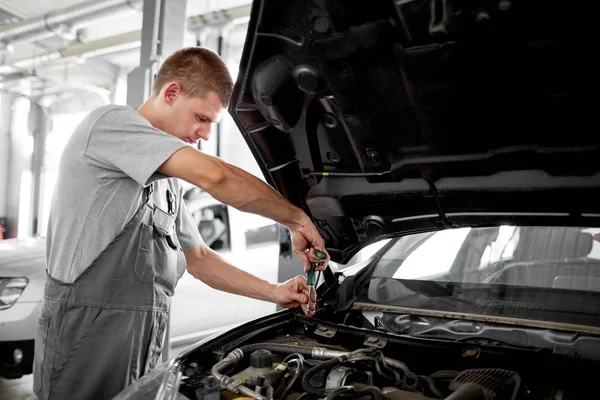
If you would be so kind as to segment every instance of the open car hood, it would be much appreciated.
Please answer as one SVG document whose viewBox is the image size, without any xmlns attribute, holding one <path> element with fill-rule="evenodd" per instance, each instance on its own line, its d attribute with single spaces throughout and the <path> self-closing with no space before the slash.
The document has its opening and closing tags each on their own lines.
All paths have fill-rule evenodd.
<svg viewBox="0 0 600 400">
<path fill-rule="evenodd" d="M 339 0 L 254 1 L 235 91 L 229 110 L 271 185 L 293 203 L 304 208 L 321 231 L 333 261 L 345 263 L 358 249 L 383 237 L 446 227 L 519 223 L 599 225 L 598 205 L 600 180 L 600 138 L 591 132 L 594 110 L 586 92 L 595 71 L 590 53 L 593 24 L 584 24 L 580 7 L 566 7 L 563 2 L 533 1 L 507 1 L 395 0 L 363 2 Z"/>
</svg>

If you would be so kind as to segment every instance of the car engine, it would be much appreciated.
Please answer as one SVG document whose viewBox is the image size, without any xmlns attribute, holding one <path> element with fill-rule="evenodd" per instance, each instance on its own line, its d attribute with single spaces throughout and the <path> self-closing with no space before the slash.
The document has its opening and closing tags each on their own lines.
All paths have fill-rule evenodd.
<svg viewBox="0 0 600 400">
<path fill-rule="evenodd" d="M 333 350 L 323 347 L 315 347 L 266 342 L 242 346 L 230 352 L 208 370 L 195 363 L 190 364 L 184 373 L 183 385 L 179 388 L 185 399 L 287 399 L 291 400 L 328 399 L 357 399 L 424 400 L 435 399 L 458 400 L 512 400 L 517 398 L 558 400 L 567 398 L 561 390 L 542 390 L 524 387 L 518 372 L 500 368 L 476 368 L 460 370 L 439 370 L 425 376 L 411 371 L 402 361 L 388 357 L 379 349 L 366 347 L 350 351 Z"/>
</svg>

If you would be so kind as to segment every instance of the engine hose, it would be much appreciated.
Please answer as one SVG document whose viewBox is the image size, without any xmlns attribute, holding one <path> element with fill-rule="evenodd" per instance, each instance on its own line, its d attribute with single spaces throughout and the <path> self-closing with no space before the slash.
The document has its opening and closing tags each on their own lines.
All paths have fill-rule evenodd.
<svg viewBox="0 0 600 400">
<path fill-rule="evenodd" d="M 315 395 L 322 396 L 324 391 L 323 389 L 318 389 L 312 386 L 309 381 L 316 373 L 324 369 L 337 365 L 341 361 L 337 359 L 332 359 L 324 362 L 310 369 L 306 372 L 302 378 L 302 387 L 304 392 Z"/>
<path fill-rule="evenodd" d="M 220 371 L 228 367 L 236 364 L 244 358 L 244 356 L 256 350 L 263 349 L 269 350 L 276 353 L 283 353 L 285 354 L 298 353 L 307 358 L 325 359 L 328 360 L 310 369 L 302 378 L 302 385 L 304 390 L 311 394 L 322 395 L 323 390 L 312 387 L 309 382 L 309 379 L 322 369 L 346 361 L 350 358 L 365 353 L 372 352 L 372 349 L 360 349 L 350 352 L 331 350 L 320 347 L 309 347 L 293 345 L 270 343 L 253 343 L 233 350 L 224 358 L 213 366 L 210 373 L 219 381 L 222 387 L 234 393 L 242 393 L 255 399 L 263 400 L 264 396 L 260 395 L 248 388 L 241 382 L 220 373 Z M 399 369 L 405 372 L 409 371 L 408 367 L 404 364 L 394 359 L 383 358 L 384 362 L 391 366 Z"/>
<path fill-rule="evenodd" d="M 383 396 L 382 392 L 378 387 L 372 386 L 369 386 L 358 389 L 357 388 L 355 392 L 357 395 L 357 397 L 361 397 L 365 394 L 371 394 L 374 400 L 383 400 Z"/>
<path fill-rule="evenodd" d="M 284 359 L 284 363 L 292 356 L 297 355 L 297 358 L 294 358 L 288 361 L 290 363 L 296 363 L 296 369 L 292 378 L 288 383 L 280 397 L 285 400 L 287 394 L 288 394 L 299 377 L 301 375 L 304 368 L 304 357 L 298 353 L 294 353 Z"/>
<path fill-rule="evenodd" d="M 264 349 L 279 353 L 300 353 L 306 358 L 312 358 L 322 360 L 336 358 L 354 353 L 367 352 L 372 351 L 372 349 L 360 349 L 353 352 L 330 350 L 320 347 L 310 347 L 293 345 L 269 343 L 256 343 L 254 344 L 246 345 L 239 348 L 244 354 L 248 354 L 253 351 L 260 349 Z M 383 363 L 400 370 L 405 373 L 410 371 L 406 364 L 392 358 L 382 357 Z"/>
<path fill-rule="evenodd" d="M 302 378 L 302 386 L 305 392 L 310 394 L 317 395 L 321 396 L 325 390 L 322 389 L 314 388 L 309 382 L 312 377 L 318 372 L 322 370 L 336 365 L 337 364 L 345 362 L 352 358 L 365 352 L 370 351 L 370 349 L 359 349 L 352 352 L 344 353 L 340 357 L 333 358 L 313 367 L 306 372 Z"/>
<path fill-rule="evenodd" d="M 351 398 L 363 397 L 369 394 L 376 400 L 383 400 L 383 395 L 380 389 L 374 386 L 366 386 L 361 388 L 357 388 L 353 386 L 341 386 L 330 391 L 325 398 L 325 400 L 329 400 L 334 399 L 340 397 L 348 399 Z"/>
<path fill-rule="evenodd" d="M 451 394 L 444 400 L 485 400 L 489 398 L 485 391 L 480 385 L 473 382 L 467 382 L 461 386 Z"/>
<path fill-rule="evenodd" d="M 388 361 L 384 355 L 381 351 L 376 352 L 381 359 L 381 362 L 385 368 L 393 373 L 395 378 L 399 381 L 403 380 L 402 379 L 396 371 L 388 365 Z M 395 362 L 395 364 L 400 366 L 399 369 L 401 369 L 405 375 L 409 372 L 408 367 L 402 363 L 398 361 L 392 359 L 388 359 L 392 362 Z"/>
<path fill-rule="evenodd" d="M 362 356 L 358 357 L 353 357 L 351 361 L 369 361 L 374 362 L 377 373 L 381 376 L 391 381 L 394 381 L 397 386 L 402 380 L 401 376 L 396 371 L 389 367 L 389 362 L 382 361 L 383 365 L 394 374 L 394 378 L 383 372 L 381 368 L 380 361 L 374 357 L 368 356 Z M 405 374 L 406 372 L 404 369 L 403 371 Z"/>
<path fill-rule="evenodd" d="M 354 390 L 354 386 L 341 386 L 331 390 L 327 395 L 324 400 L 329 400 L 334 399 L 340 395 L 348 393 Z"/>
<path fill-rule="evenodd" d="M 241 393 L 249 397 L 259 400 L 265 400 L 265 397 L 259 394 L 243 385 L 243 383 L 238 381 L 231 377 L 221 374 L 220 371 L 232 365 L 234 365 L 243 358 L 243 354 L 238 348 L 230 353 L 223 359 L 214 365 L 211 369 L 211 373 L 218 381 L 222 387 L 234 393 Z"/>
<path fill-rule="evenodd" d="M 226 375 L 219 373 L 228 367 L 236 364 L 244 358 L 244 356 L 258 349 L 266 349 L 278 353 L 298 353 L 308 357 L 313 355 L 313 348 L 300 346 L 269 343 L 257 343 L 240 347 L 231 351 L 227 356 L 217 363 L 211 369 L 211 373 L 219 382 L 222 387 L 234 393 L 242 393 L 249 397 L 259 400 L 264 400 L 265 397 L 244 386 L 243 382 L 240 382 Z"/>
<path fill-rule="evenodd" d="M 432 377 L 430 376 L 423 376 L 419 377 L 421 381 L 426 383 L 429 389 L 436 397 L 441 398 L 443 395 L 439 390 L 436 385 Z"/>
<path fill-rule="evenodd" d="M 269 350 L 276 353 L 299 353 L 307 358 L 313 357 L 312 356 L 313 347 L 309 347 L 293 345 L 282 344 L 268 343 L 256 343 L 243 346 L 239 348 L 244 354 L 248 354 L 256 350 L 263 349 Z"/>
<path fill-rule="evenodd" d="M 390 366 L 400 370 L 404 372 L 405 374 L 410 371 L 406 364 L 403 363 L 397 360 L 386 357 L 382 360 Z"/>
</svg>

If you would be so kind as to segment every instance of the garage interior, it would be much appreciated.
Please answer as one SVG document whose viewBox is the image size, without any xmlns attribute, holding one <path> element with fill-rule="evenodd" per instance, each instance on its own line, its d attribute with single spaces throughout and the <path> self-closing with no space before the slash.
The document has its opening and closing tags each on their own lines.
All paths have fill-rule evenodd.
<svg viewBox="0 0 600 400">
<path fill-rule="evenodd" d="M 90 110 L 104 104 L 128 104 L 137 108 L 151 89 L 151 77 L 162 59 L 183 46 L 200 45 L 219 52 L 233 69 L 239 63 L 250 8 L 249 1 L 194 1 L 170 0 L 160 8 L 161 1 L 123 0 L 80 1 L 75 0 L 25 1 L 0 1 L 0 91 L 1 95 L 0 176 L 0 217 L 4 220 L 3 237 L 25 237 L 44 232 L 52 189 L 61 150 L 74 126 Z M 222 141 L 215 131 L 214 140 L 204 145 L 203 151 L 226 157 L 224 147 L 236 148 Z M 246 159 L 235 154 L 235 160 Z M 223 126 L 231 123 L 225 118 Z M 234 79 L 236 71 L 231 69 Z"/>
<path fill-rule="evenodd" d="M 0 259 L 8 247 L 2 247 L 6 240 L 45 237 L 51 200 L 61 154 L 74 128 L 91 109 L 108 104 L 139 106 L 152 90 L 152 79 L 162 60 L 179 48 L 190 46 L 207 47 L 221 55 L 228 65 L 235 81 L 252 3 L 247 0 L 0 0 L 0 240 Z M 213 128 L 210 141 L 198 145 L 202 151 L 218 156 L 249 171 L 262 179 L 262 174 L 229 116 L 224 114 L 222 121 Z M 28 374 L 19 379 L 0 379 L 0 400 L 13 400 L 34 398 L 31 391 L 32 375 Z M 178 350 L 172 347 L 171 355 Z"/>
<path fill-rule="evenodd" d="M 517 1 L 390 0 L 379 2 L 311 0 L 0 0 L 0 400 L 31 400 L 41 398 L 137 400 L 141 398 L 191 400 L 224 398 L 309 400 L 317 398 L 559 400 L 598 398 L 595 377 L 600 369 L 600 179 L 598 139 L 584 130 L 592 103 L 584 95 L 592 87 L 591 28 L 580 9 L 559 2 Z M 166 84 L 154 107 L 150 98 L 160 65 L 175 51 L 190 47 L 208 48 L 223 59 L 236 86 L 207 77 L 224 76 L 219 60 L 198 69 L 189 57 L 175 69 L 200 78 L 189 93 L 175 84 L 170 103 Z M 98 109 L 108 105 L 128 106 L 129 118 L 97 116 Z M 198 152 L 186 146 L 191 146 L 249 172 L 253 177 Z M 156 172 L 188 179 L 204 189 L 181 180 L 157 179 Z M 100 266 L 77 282 L 77 268 Z M 127 381 L 126 397 L 111 397 Z M 268 182 L 280 192 L 270 191 L 260 180 Z M 306 215 L 282 200 L 302 207 Z"/>
</svg>

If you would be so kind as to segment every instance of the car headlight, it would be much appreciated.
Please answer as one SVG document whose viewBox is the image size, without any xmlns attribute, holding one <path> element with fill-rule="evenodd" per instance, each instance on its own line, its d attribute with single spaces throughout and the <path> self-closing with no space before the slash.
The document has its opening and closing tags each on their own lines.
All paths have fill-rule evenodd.
<svg viewBox="0 0 600 400">
<path fill-rule="evenodd" d="M 21 295 L 28 283 L 28 279 L 24 278 L 0 278 L 0 310 L 6 309 L 12 306 L 18 299 Z"/>
</svg>

